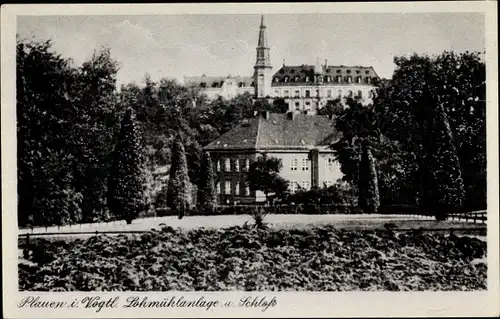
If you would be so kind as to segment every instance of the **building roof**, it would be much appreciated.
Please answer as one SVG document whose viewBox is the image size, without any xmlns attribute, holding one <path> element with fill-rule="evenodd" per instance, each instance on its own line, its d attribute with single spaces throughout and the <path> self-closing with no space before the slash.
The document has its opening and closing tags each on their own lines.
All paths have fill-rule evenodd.
<svg viewBox="0 0 500 319">
<path fill-rule="evenodd" d="M 202 75 L 204 76 L 184 76 L 184 83 L 187 85 L 192 85 L 201 86 L 203 85 L 208 88 L 216 86 L 217 87 L 221 87 L 224 81 L 233 80 L 239 87 L 241 82 L 245 87 L 249 87 L 253 85 L 253 77 L 249 76 L 245 77 L 241 76 L 208 76 Z"/>
<path fill-rule="evenodd" d="M 323 84 L 340 83 L 336 81 L 336 76 L 341 76 L 341 84 L 351 84 L 345 80 L 347 76 L 352 76 L 352 84 L 356 84 L 355 78 L 361 76 L 363 84 L 371 84 L 371 80 L 379 78 L 373 67 L 355 66 L 331 66 L 321 65 L 321 67 L 313 65 L 287 66 L 283 65 L 278 71 L 273 74 L 272 86 L 317 85 L 314 81 L 315 73 L 324 77 L 326 76 L 330 76 L 332 82 Z M 367 77 L 369 81 L 366 83 Z"/>
<path fill-rule="evenodd" d="M 268 113 L 268 117 L 261 115 L 245 120 L 232 129 L 215 140 L 205 147 L 206 150 L 289 150 L 310 149 L 316 147 L 325 146 L 329 145 L 341 136 L 335 129 L 333 121 L 330 117 L 318 115 L 293 114 L 293 120 L 289 114 L 284 114 Z"/>
</svg>

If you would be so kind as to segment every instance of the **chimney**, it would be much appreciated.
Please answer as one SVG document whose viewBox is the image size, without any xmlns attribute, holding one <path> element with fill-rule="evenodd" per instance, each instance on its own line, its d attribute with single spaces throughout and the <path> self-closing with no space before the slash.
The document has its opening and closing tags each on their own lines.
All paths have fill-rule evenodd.
<svg viewBox="0 0 500 319">
<path fill-rule="evenodd" d="M 295 112 L 293 111 L 289 111 L 287 114 L 287 119 L 290 120 L 294 120 L 295 114 Z"/>
<path fill-rule="evenodd" d="M 327 60 L 326 58 L 325 60 L 325 68 L 327 68 L 328 67 Z"/>
</svg>

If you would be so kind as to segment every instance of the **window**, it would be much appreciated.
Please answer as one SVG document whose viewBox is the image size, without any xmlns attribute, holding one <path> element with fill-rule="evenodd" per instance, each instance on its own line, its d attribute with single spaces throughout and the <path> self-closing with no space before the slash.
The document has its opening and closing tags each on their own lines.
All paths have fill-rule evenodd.
<svg viewBox="0 0 500 319">
<path fill-rule="evenodd" d="M 352 83 L 352 76 L 346 76 L 346 82 L 348 83 Z"/>
<path fill-rule="evenodd" d="M 245 195 L 248 196 L 250 195 L 250 190 L 248 186 L 246 186 L 245 189 Z"/>
<path fill-rule="evenodd" d="M 297 158 L 293 158 L 291 161 L 291 171 L 297 171 L 298 169 L 298 160 Z"/>
<path fill-rule="evenodd" d="M 309 160 L 305 158 L 303 159 L 302 160 L 302 171 L 308 171 L 309 169 Z"/>
<path fill-rule="evenodd" d="M 294 96 L 296 97 L 300 97 L 300 91 L 299 90 L 295 90 L 294 92 Z"/>
<path fill-rule="evenodd" d="M 362 83 L 362 77 L 360 76 L 358 76 L 356 82 L 358 83 Z"/>
<path fill-rule="evenodd" d="M 286 84 L 289 80 L 289 78 L 287 75 L 284 79 L 284 81 Z"/>
<path fill-rule="evenodd" d="M 371 78 L 370 77 L 366 77 L 365 79 L 365 83 L 369 84 L 371 82 Z"/>
<path fill-rule="evenodd" d="M 274 91 L 276 96 L 279 96 L 280 95 L 280 91 L 281 90 L 277 89 Z"/>
<path fill-rule="evenodd" d="M 236 159 L 234 164 L 234 168 L 236 172 L 239 172 L 239 159 Z"/>
<path fill-rule="evenodd" d="M 225 159 L 225 170 L 226 172 L 230 172 L 231 170 L 231 163 L 230 159 Z"/>
<path fill-rule="evenodd" d="M 297 190 L 297 182 L 295 181 L 291 181 L 289 185 L 289 188 L 291 193 L 295 193 Z"/>
<path fill-rule="evenodd" d="M 305 81 L 308 82 L 309 82 L 309 77 L 306 76 L 306 77 Z"/>
<path fill-rule="evenodd" d="M 316 97 L 320 97 L 320 91 L 318 90 L 316 90 Z"/>
<path fill-rule="evenodd" d="M 306 101 L 305 104 L 305 109 L 307 110 L 311 109 L 310 108 L 311 103 L 308 101 Z"/>
<path fill-rule="evenodd" d="M 359 89 L 357 94 L 359 98 L 362 98 L 363 94 L 362 96 L 362 91 L 360 90 Z"/>
<path fill-rule="evenodd" d="M 308 181 L 302 181 L 301 183 L 301 187 L 305 189 L 305 190 L 309 190 L 310 186 L 310 182 Z"/>
<path fill-rule="evenodd" d="M 217 167 L 216 169 L 218 173 L 219 172 L 221 171 L 221 166 L 220 161 L 217 161 L 216 163 Z"/>
<path fill-rule="evenodd" d="M 231 183 L 230 181 L 226 181 L 225 184 L 225 194 L 227 195 L 231 194 Z"/>
<path fill-rule="evenodd" d="M 310 90 L 305 90 L 305 97 L 308 98 L 310 97 Z"/>
<path fill-rule="evenodd" d="M 327 90 L 327 97 L 332 97 L 332 90 Z"/>
<path fill-rule="evenodd" d="M 336 76 L 336 82 L 339 83 L 341 82 L 341 76 Z"/>
<path fill-rule="evenodd" d="M 248 160 L 247 158 L 245 161 L 245 166 L 244 170 L 247 171 L 249 170 L 250 162 L 249 158 Z"/>
<path fill-rule="evenodd" d="M 351 98 L 353 97 L 353 93 L 350 89 L 348 92 L 348 97 Z"/>
<path fill-rule="evenodd" d="M 300 102 L 295 102 L 295 110 L 300 110 Z"/>
<path fill-rule="evenodd" d="M 289 97 L 289 90 L 284 90 L 284 97 Z"/>
<path fill-rule="evenodd" d="M 239 195 L 240 191 L 240 184 L 241 183 L 237 182 L 235 184 L 235 195 Z"/>
<path fill-rule="evenodd" d="M 279 78 L 277 77 L 275 77 L 274 80 L 274 82 L 279 82 Z"/>
<path fill-rule="evenodd" d="M 324 186 L 327 188 L 331 187 L 333 185 L 333 181 L 329 180 L 325 181 L 324 182 Z"/>
<path fill-rule="evenodd" d="M 335 163 L 335 159 L 331 157 L 329 157 L 327 161 L 327 171 L 329 172 L 333 172 L 334 170 Z"/>
<path fill-rule="evenodd" d="M 368 97 L 371 98 L 373 98 L 373 94 L 374 95 L 372 90 L 371 89 L 368 93 Z"/>
<path fill-rule="evenodd" d="M 219 183 L 221 182 L 217 183 L 216 188 L 217 194 L 221 194 L 221 183 Z"/>
</svg>

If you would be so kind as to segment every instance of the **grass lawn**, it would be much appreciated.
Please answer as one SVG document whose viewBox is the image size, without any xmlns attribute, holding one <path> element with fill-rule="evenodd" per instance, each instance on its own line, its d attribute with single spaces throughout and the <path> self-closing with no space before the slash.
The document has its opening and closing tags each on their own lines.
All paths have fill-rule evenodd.
<svg viewBox="0 0 500 319">
<path fill-rule="evenodd" d="M 437 221 L 432 218 L 395 215 L 387 215 L 373 214 L 371 215 L 267 215 L 265 221 L 273 228 L 306 228 L 311 226 L 328 225 L 344 229 L 383 229 L 386 223 L 395 224 L 398 229 L 416 229 L 420 228 L 433 229 L 464 228 L 472 229 L 480 227 L 484 228 L 487 225 L 460 221 Z M 253 217 L 246 215 L 222 215 L 220 216 L 187 216 L 180 220 L 176 216 L 136 219 L 129 226 L 123 221 L 106 223 L 84 224 L 59 227 L 38 228 L 30 229 L 20 229 L 19 234 L 34 233 L 62 233 L 121 231 L 146 231 L 152 228 L 159 228 L 162 224 L 176 228 L 189 229 L 202 228 L 225 228 L 235 226 L 241 226 L 246 222 L 253 225 Z"/>
</svg>

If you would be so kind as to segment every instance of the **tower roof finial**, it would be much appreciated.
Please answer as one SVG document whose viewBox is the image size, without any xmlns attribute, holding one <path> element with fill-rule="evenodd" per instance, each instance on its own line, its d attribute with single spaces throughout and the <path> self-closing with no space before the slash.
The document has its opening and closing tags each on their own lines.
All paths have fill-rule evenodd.
<svg viewBox="0 0 500 319">
<path fill-rule="evenodd" d="M 266 26 L 264 24 L 264 16 L 262 13 L 261 18 L 261 22 L 260 26 L 262 27 Z"/>
</svg>

